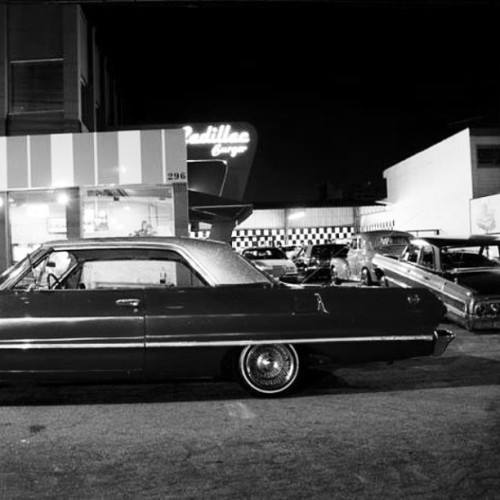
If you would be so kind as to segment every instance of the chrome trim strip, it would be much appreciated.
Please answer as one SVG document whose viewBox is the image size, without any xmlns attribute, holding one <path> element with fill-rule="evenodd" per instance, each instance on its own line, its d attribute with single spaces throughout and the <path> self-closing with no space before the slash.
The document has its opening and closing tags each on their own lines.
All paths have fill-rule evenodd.
<svg viewBox="0 0 500 500">
<path fill-rule="evenodd" d="M 28 349 L 75 349 L 96 348 L 100 349 L 107 348 L 145 348 L 180 347 L 210 347 L 239 346 L 273 344 L 297 344 L 316 343 L 369 342 L 416 341 L 433 341 L 435 337 L 431 334 L 426 335 L 416 335 L 406 336 L 402 335 L 367 337 L 349 337 L 319 338 L 303 339 L 305 338 L 291 339 L 259 340 L 231 340 L 209 341 L 205 342 L 201 341 L 164 341 L 146 340 L 146 345 L 142 342 L 88 343 L 81 342 L 75 343 L 68 343 L 67 339 L 61 342 L 50 342 L 38 341 L 34 342 L 24 341 L 11 341 L 0 344 L 0 350 L 11 349 L 27 350 Z"/>
<path fill-rule="evenodd" d="M 410 288 L 410 286 L 405 283 L 395 279 L 386 275 L 384 277 L 390 282 L 402 288 Z"/>
<path fill-rule="evenodd" d="M 11 344 L 16 342 L 21 344 L 32 343 L 58 343 L 62 342 L 69 343 L 67 342 L 83 343 L 85 342 L 106 340 L 110 344 L 109 340 L 113 337 L 78 337 L 76 338 L 52 338 L 30 339 L 18 339 L 20 340 L 8 339 L 9 340 L 1 339 L 0 341 L 0 345 L 7 343 Z M 141 341 L 144 343 L 144 336 L 134 336 L 132 337 L 119 337 L 119 343 L 127 343 L 123 341 Z"/>
<path fill-rule="evenodd" d="M 0 318 L 0 328 L 4 323 L 9 326 L 18 324 L 22 325 L 27 323 L 29 324 L 33 323 L 37 324 L 44 323 L 68 323 L 102 321 L 115 321 L 132 319 L 138 319 L 142 322 L 144 318 L 143 314 L 128 314 L 130 315 L 110 316 L 98 316 L 76 317 L 27 317 L 5 318 Z"/>
<path fill-rule="evenodd" d="M 365 337 L 347 337 L 325 338 L 319 338 L 303 339 L 305 338 L 291 339 L 257 340 L 228 340 L 201 342 L 197 341 L 156 341 L 146 340 L 146 348 L 169 347 L 188 347 L 221 346 L 239 346 L 269 344 L 285 344 L 327 343 L 356 342 L 372 342 L 411 341 L 433 341 L 435 336 L 431 335 L 393 336 Z"/>
<path fill-rule="evenodd" d="M 85 349 L 90 348 L 94 349 L 111 348 L 145 348 L 144 343 L 123 343 L 119 342 L 115 343 L 68 343 L 64 342 L 58 343 L 41 343 L 19 342 L 12 342 L 0 345 L 0 350 L 13 349 L 19 350 L 40 349 Z"/>
</svg>

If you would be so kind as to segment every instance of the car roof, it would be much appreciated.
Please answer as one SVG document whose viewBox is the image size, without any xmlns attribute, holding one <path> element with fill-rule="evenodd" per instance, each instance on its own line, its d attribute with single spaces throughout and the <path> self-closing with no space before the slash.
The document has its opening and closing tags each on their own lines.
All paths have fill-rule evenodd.
<svg viewBox="0 0 500 500">
<path fill-rule="evenodd" d="M 158 248 L 170 246 L 178 246 L 186 248 L 197 248 L 218 246 L 223 247 L 230 246 L 226 243 L 213 240 L 207 240 L 185 237 L 105 237 L 101 238 L 83 238 L 48 241 L 41 244 L 42 248 L 66 249 L 70 248 L 74 249 L 97 248 L 129 247 L 132 246 L 138 248 Z"/>
<path fill-rule="evenodd" d="M 440 247 L 451 246 L 478 246 L 492 244 L 500 245 L 500 240 L 497 236 L 485 235 L 471 235 L 473 236 L 455 237 L 440 236 L 424 237 L 416 237 L 411 240 L 413 242 L 418 240 L 426 242 L 432 245 Z"/>
</svg>

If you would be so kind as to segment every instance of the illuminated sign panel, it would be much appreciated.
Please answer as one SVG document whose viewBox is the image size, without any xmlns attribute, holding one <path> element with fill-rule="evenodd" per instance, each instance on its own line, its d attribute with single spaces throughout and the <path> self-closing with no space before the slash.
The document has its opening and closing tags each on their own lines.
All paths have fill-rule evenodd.
<svg viewBox="0 0 500 500">
<path fill-rule="evenodd" d="M 186 143 L 191 146 L 196 145 L 207 145 L 211 146 L 211 156 L 215 158 L 222 156 L 227 155 L 233 158 L 247 151 L 250 140 L 250 134 L 247 130 L 239 131 L 232 130 L 232 126 L 228 124 L 224 124 L 219 126 L 209 125 L 201 132 L 195 132 L 192 126 L 183 126 L 186 136 Z"/>
<path fill-rule="evenodd" d="M 253 126 L 246 122 L 232 122 L 210 123 L 187 124 L 181 125 L 184 131 L 189 164 L 188 169 L 189 184 L 190 188 L 203 192 L 207 192 L 236 200 L 242 200 L 244 195 L 257 144 L 257 134 Z M 216 190 L 213 185 L 216 181 L 219 185 Z"/>
</svg>

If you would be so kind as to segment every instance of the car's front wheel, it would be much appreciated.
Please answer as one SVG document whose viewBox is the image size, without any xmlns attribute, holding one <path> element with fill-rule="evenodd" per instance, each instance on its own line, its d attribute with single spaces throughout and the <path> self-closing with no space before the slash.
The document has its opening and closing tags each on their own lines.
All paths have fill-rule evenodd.
<svg viewBox="0 0 500 500">
<path fill-rule="evenodd" d="M 361 283 L 366 286 L 371 286 L 373 285 L 373 281 L 370 273 L 368 269 L 367 268 L 363 268 L 361 272 Z"/>
<path fill-rule="evenodd" d="M 253 394 L 264 397 L 280 396 L 288 393 L 295 389 L 298 383 L 299 377 L 299 357 L 294 347 L 288 344 L 264 344 L 260 345 L 253 345 L 245 347 L 241 352 L 239 357 L 238 368 L 240 379 L 244 388 Z"/>
</svg>

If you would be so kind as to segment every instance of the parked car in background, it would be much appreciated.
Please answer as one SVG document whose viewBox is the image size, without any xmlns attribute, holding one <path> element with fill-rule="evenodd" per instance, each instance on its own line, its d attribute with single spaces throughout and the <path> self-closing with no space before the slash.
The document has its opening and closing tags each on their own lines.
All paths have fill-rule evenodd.
<svg viewBox="0 0 500 500">
<path fill-rule="evenodd" d="M 313 244 L 305 246 L 297 256 L 295 260 L 299 275 L 299 281 L 302 283 L 328 283 L 335 279 L 338 273 L 342 273 L 346 265 L 345 259 L 347 254 L 348 248 L 346 244 L 340 243 L 333 243 L 329 244 Z"/>
<path fill-rule="evenodd" d="M 295 258 L 301 250 L 303 246 L 297 245 L 288 245 L 280 247 L 285 253 L 288 259 L 292 260 L 293 262 Z"/>
<path fill-rule="evenodd" d="M 445 303 L 448 318 L 471 330 L 500 329 L 500 239 L 488 236 L 453 238 L 435 236 L 437 237 L 417 238 L 413 239 L 399 258 L 378 255 L 373 259 L 373 263 L 382 282 L 388 286 L 411 287 L 424 287 L 434 292 Z"/>
<path fill-rule="evenodd" d="M 377 230 L 359 233 L 353 237 L 349 245 L 349 249 L 346 256 L 347 265 L 336 269 L 336 279 L 339 281 L 359 281 L 368 286 L 379 283 L 373 267 L 372 260 L 375 254 L 394 255 L 400 255 L 403 250 L 408 244 L 413 235 L 407 232 L 388 230 Z"/>
<path fill-rule="evenodd" d="M 298 273 L 297 272 L 297 268 L 293 261 L 287 258 L 286 254 L 281 248 L 268 246 L 269 247 L 253 247 L 247 248 L 242 251 L 242 255 L 251 262 L 259 269 L 277 279 L 282 279 L 291 282 L 297 282 Z"/>
<path fill-rule="evenodd" d="M 441 302 L 428 290 L 370 289 L 333 287 L 305 288 L 284 285 L 270 279 L 225 243 L 185 238 L 142 237 L 71 240 L 46 243 L 0 276 L 0 381 L 39 381 L 144 380 L 227 378 L 238 380 L 250 393 L 261 396 L 279 396 L 297 388 L 309 368 L 330 369 L 335 366 L 352 363 L 394 360 L 441 354 L 453 337 L 448 331 L 436 329 L 445 311 Z"/>
</svg>

